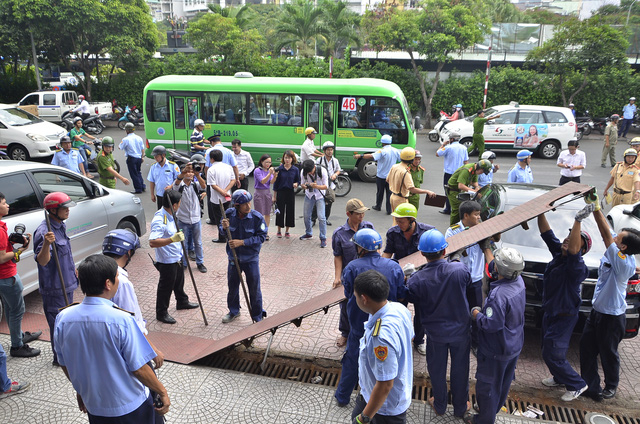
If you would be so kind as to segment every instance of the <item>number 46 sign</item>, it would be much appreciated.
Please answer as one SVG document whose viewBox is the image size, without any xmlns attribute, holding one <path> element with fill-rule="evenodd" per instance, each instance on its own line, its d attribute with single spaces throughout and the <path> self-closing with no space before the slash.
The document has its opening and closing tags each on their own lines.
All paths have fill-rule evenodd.
<svg viewBox="0 0 640 424">
<path fill-rule="evenodd" d="M 356 99 L 355 97 L 344 97 L 342 103 L 341 107 L 341 111 L 351 112 L 356 111 L 357 106 Z"/>
</svg>

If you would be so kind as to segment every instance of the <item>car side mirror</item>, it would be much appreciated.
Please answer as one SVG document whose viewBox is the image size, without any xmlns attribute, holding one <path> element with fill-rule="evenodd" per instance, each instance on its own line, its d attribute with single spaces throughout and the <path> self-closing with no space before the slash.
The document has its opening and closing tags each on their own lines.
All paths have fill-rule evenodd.
<svg viewBox="0 0 640 424">
<path fill-rule="evenodd" d="M 621 212 L 625 215 L 633 215 L 633 210 L 626 210 L 626 209 Z"/>
<path fill-rule="evenodd" d="M 102 191 L 98 185 L 97 184 L 93 184 L 91 185 L 92 189 L 92 196 L 95 197 L 99 197 L 102 195 Z"/>
</svg>

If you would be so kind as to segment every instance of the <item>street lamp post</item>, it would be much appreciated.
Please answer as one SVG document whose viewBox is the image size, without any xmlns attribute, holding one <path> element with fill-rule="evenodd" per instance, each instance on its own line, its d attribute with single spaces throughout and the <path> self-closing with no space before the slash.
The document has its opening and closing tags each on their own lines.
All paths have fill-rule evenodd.
<svg viewBox="0 0 640 424">
<path fill-rule="evenodd" d="M 629 7 L 625 25 L 628 26 L 630 15 L 631 9 L 633 5 L 638 0 L 633 0 L 630 5 Z"/>
</svg>

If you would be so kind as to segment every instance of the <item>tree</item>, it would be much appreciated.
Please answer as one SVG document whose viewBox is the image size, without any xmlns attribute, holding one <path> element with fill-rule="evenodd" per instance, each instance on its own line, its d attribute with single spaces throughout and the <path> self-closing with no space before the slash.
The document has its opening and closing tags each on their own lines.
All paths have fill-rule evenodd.
<svg viewBox="0 0 640 424">
<path fill-rule="evenodd" d="M 276 46 L 277 51 L 284 47 L 290 47 L 298 52 L 297 54 L 307 58 L 315 55 L 315 43 L 323 36 L 328 36 L 328 32 L 322 22 L 323 10 L 314 6 L 313 2 L 309 0 L 296 0 L 296 3 L 290 3 L 285 5 L 278 19 L 275 30 L 281 37 L 279 42 Z"/>
<path fill-rule="evenodd" d="M 237 26 L 243 30 L 248 28 L 252 21 L 256 17 L 256 13 L 252 9 L 251 4 L 246 4 L 241 7 L 228 7 L 222 8 L 218 5 L 210 3 L 207 6 L 211 12 L 218 14 L 224 17 L 230 18 L 234 18 Z"/>
<path fill-rule="evenodd" d="M 324 38 L 326 50 L 326 56 L 338 58 L 342 58 L 345 48 L 351 43 L 360 48 L 360 38 L 357 30 L 359 21 L 359 17 L 355 12 L 348 10 L 346 2 L 340 1 L 324 0 L 319 7 L 323 10 L 323 18 L 326 28 L 327 34 Z"/>
<path fill-rule="evenodd" d="M 599 16 L 584 21 L 572 20 L 556 26 L 553 36 L 540 47 L 534 49 L 527 55 L 527 60 L 530 65 L 539 66 L 543 72 L 553 76 L 553 84 L 560 91 L 564 107 L 573 102 L 574 97 L 582 91 L 600 70 L 613 68 L 624 69 L 629 67 L 625 52 L 628 46 L 626 38 L 622 31 L 608 25 L 603 25 Z M 570 80 L 575 77 L 580 77 L 580 84 L 576 87 Z"/>
<path fill-rule="evenodd" d="M 486 16 L 493 23 L 519 23 L 521 18 L 521 13 L 515 6 L 515 5 L 508 0 L 486 0 L 485 3 Z"/>
<path fill-rule="evenodd" d="M 80 82 L 87 96 L 91 98 L 92 75 L 94 70 L 98 70 L 99 57 L 108 54 L 116 61 L 131 69 L 148 60 L 154 53 L 158 44 L 157 32 L 149 14 L 149 10 L 144 0 L 83 0 L 81 5 L 72 0 L 58 0 L 54 2 L 47 0 L 2 0 L 11 4 L 17 23 L 38 29 L 36 44 L 40 50 L 46 49 L 46 54 L 51 57 L 56 56 L 71 70 Z M 76 73 L 73 63 L 84 73 L 83 77 Z"/>
</svg>

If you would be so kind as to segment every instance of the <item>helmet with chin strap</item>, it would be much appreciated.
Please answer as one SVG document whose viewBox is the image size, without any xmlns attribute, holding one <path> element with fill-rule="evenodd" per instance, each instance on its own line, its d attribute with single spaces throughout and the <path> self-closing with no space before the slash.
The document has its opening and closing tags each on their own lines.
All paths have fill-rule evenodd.
<svg viewBox="0 0 640 424">
<path fill-rule="evenodd" d="M 368 228 L 364 228 L 357 231 L 352 238 L 352 242 L 358 246 L 368 251 L 376 251 L 382 247 L 382 239 L 379 233 L 372 229 Z"/>
</svg>

